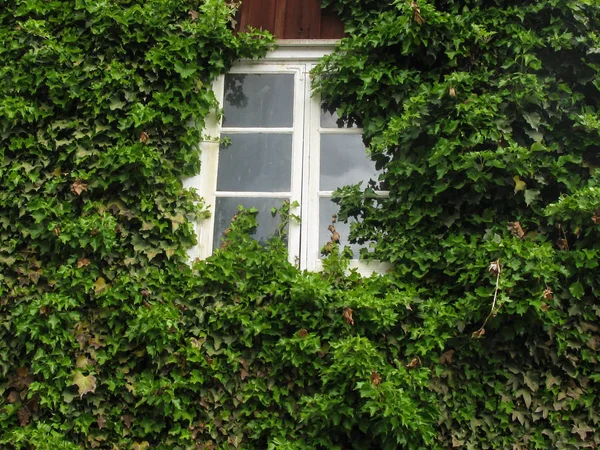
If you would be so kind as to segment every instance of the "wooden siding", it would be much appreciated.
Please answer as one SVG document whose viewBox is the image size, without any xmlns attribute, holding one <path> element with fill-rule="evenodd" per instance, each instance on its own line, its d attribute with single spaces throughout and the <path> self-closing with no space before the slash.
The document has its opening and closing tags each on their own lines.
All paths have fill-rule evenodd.
<svg viewBox="0 0 600 450">
<path fill-rule="evenodd" d="M 243 0 L 238 16 L 238 29 L 243 31 L 250 27 L 271 31 L 279 39 L 338 39 L 344 36 L 344 26 L 338 16 L 332 10 L 321 10 L 320 5 L 320 0 Z"/>
</svg>

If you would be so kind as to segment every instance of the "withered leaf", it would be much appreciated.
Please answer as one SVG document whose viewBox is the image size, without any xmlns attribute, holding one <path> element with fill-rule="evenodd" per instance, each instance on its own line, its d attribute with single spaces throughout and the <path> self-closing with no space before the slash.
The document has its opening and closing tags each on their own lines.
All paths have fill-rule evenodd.
<svg viewBox="0 0 600 450">
<path fill-rule="evenodd" d="M 29 424 L 30 414 L 27 408 L 20 408 L 17 414 L 18 415 L 19 423 L 21 427 L 24 427 Z"/>
<path fill-rule="evenodd" d="M 520 223 L 521 222 L 509 222 L 508 225 L 508 230 L 515 236 L 521 239 L 523 239 L 524 238 L 526 233 L 525 232 Z"/>
<path fill-rule="evenodd" d="M 305 329 L 301 329 L 300 331 L 299 329 L 298 335 L 300 338 L 304 338 L 308 335 L 308 331 Z"/>
<path fill-rule="evenodd" d="M 90 260 L 87 258 L 83 257 L 77 260 L 77 268 L 81 268 L 86 267 L 90 264 Z"/>
<path fill-rule="evenodd" d="M 600 224 L 600 212 L 595 212 L 593 216 L 592 215 L 592 220 L 594 224 Z"/>
<path fill-rule="evenodd" d="M 90 366 L 91 362 L 85 355 L 80 355 L 76 360 L 75 366 L 78 368 L 83 369 L 85 369 L 89 364 Z"/>
<path fill-rule="evenodd" d="M 71 185 L 70 189 L 74 194 L 78 195 L 78 196 L 82 194 L 83 192 L 88 190 L 88 185 L 81 180 L 77 180 Z"/>
<path fill-rule="evenodd" d="M 99 429 L 100 429 L 104 428 L 106 424 L 106 420 L 104 416 L 103 415 L 99 415 L 97 419 L 97 424 Z"/>
<path fill-rule="evenodd" d="M 417 2 L 413 1 L 410 4 L 410 5 L 413 11 L 413 20 L 419 24 L 420 25 L 424 24 L 424 20 L 421 15 L 421 11 L 419 6 L 418 6 Z"/>
<path fill-rule="evenodd" d="M 190 19 L 192 22 L 196 22 L 199 17 L 199 12 L 194 10 L 189 10 L 188 13 L 189 17 L 190 15 Z"/>
<path fill-rule="evenodd" d="M 147 143 L 149 139 L 149 135 L 146 131 L 142 131 L 139 138 L 139 142 L 143 144 L 145 144 Z"/>
<path fill-rule="evenodd" d="M 569 245 L 567 239 L 561 238 L 559 238 L 556 243 L 559 249 L 562 250 L 567 250 L 569 249 Z"/>
<path fill-rule="evenodd" d="M 485 330 L 484 328 L 480 328 L 480 329 L 472 333 L 472 338 L 478 339 L 479 338 L 483 337 L 485 334 Z"/>
<path fill-rule="evenodd" d="M 91 393 L 95 392 L 96 386 L 96 378 L 92 375 L 84 376 L 81 372 L 77 371 L 73 377 L 73 384 L 77 385 L 79 394 L 81 399 L 85 394 L 92 392 Z"/>
<path fill-rule="evenodd" d="M 352 325 L 354 325 L 353 315 L 353 311 L 351 308 L 345 307 L 342 315 L 347 324 Z"/>
<path fill-rule="evenodd" d="M 379 373 L 374 370 L 373 370 L 370 377 L 370 381 L 373 385 L 378 386 L 381 384 L 382 380 L 382 379 Z"/>
<path fill-rule="evenodd" d="M 131 428 L 132 425 L 134 421 L 134 416 L 130 415 L 131 414 L 128 414 L 121 416 L 121 419 L 127 428 Z"/>
<path fill-rule="evenodd" d="M 19 402 L 21 400 L 18 392 L 13 390 L 10 393 L 7 397 L 7 402 L 12 404 L 15 403 Z"/>
<path fill-rule="evenodd" d="M 413 357 L 409 363 L 404 367 L 408 370 L 409 370 L 413 369 L 419 366 L 421 363 L 420 359 L 417 357 Z"/>
<path fill-rule="evenodd" d="M 249 375 L 249 372 L 244 368 L 243 367 L 240 371 L 240 376 L 241 380 L 245 380 Z"/>
<path fill-rule="evenodd" d="M 499 275 L 501 272 L 501 265 L 499 260 L 494 260 L 496 261 L 492 261 L 489 266 L 489 272 L 493 274 L 494 275 Z"/>
<path fill-rule="evenodd" d="M 141 442 L 134 442 L 133 445 L 133 450 L 146 450 L 148 449 L 150 444 L 149 443 L 148 441 L 143 441 Z"/>
<path fill-rule="evenodd" d="M 456 91 L 454 87 L 450 87 L 449 90 L 449 95 L 452 97 L 456 97 Z"/>
<path fill-rule="evenodd" d="M 450 349 L 442 354 L 439 359 L 439 362 L 444 365 L 447 365 L 452 363 L 454 358 L 455 351 L 454 349 Z"/>
<path fill-rule="evenodd" d="M 29 372 L 29 371 L 25 366 L 20 368 L 16 369 L 16 377 L 12 385 L 18 389 L 22 390 L 23 389 L 27 389 L 34 380 L 33 376 Z"/>
<path fill-rule="evenodd" d="M 553 297 L 553 293 L 552 289 L 548 288 L 546 288 L 543 292 L 543 298 L 547 300 L 551 300 L 555 297 Z"/>
</svg>

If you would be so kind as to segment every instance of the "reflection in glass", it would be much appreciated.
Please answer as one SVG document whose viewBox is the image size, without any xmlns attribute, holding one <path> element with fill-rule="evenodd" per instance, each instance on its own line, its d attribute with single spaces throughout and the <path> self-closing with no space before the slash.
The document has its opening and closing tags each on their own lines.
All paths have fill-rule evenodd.
<svg viewBox="0 0 600 450">
<path fill-rule="evenodd" d="M 223 136 L 229 138 L 231 143 L 227 146 L 221 146 L 219 153 L 217 184 L 217 191 L 237 191 L 286 192 L 290 190 L 291 180 L 292 136 L 284 134 L 236 134 Z"/>
<path fill-rule="evenodd" d="M 328 226 L 332 223 L 332 216 L 337 214 L 340 208 L 329 198 L 319 198 L 319 254 L 322 259 L 323 255 L 320 255 L 321 250 L 330 240 L 332 233 L 328 230 Z M 338 222 L 334 223 L 335 230 L 340 234 L 340 239 L 339 243 L 342 250 L 344 246 L 350 246 L 353 253 L 353 259 L 359 259 L 359 249 L 368 247 L 367 245 L 351 244 L 348 243 L 348 238 L 350 230 L 350 222 L 357 222 L 351 218 L 348 223 Z"/>
<path fill-rule="evenodd" d="M 274 235 L 280 222 L 279 216 L 272 217 L 270 210 L 274 207 L 279 209 L 286 200 L 283 198 L 263 198 L 217 197 L 215 207 L 215 222 L 213 242 L 213 249 L 220 248 L 223 233 L 230 225 L 232 218 L 238 211 L 238 205 L 248 208 L 255 207 L 258 211 L 257 219 L 258 225 L 256 230 L 252 235 L 259 243 L 264 244 L 270 236 Z"/>
<path fill-rule="evenodd" d="M 343 186 L 355 184 L 362 181 L 364 188 L 370 179 L 377 180 L 380 172 L 375 169 L 375 163 L 366 155 L 365 147 L 362 140 L 362 136 L 358 134 L 341 134 L 333 135 L 321 134 L 320 186 L 320 190 L 326 190 L 331 191 Z"/>
<path fill-rule="evenodd" d="M 232 127 L 293 127 L 294 74 L 226 74 L 225 79 L 224 104 L 224 113 L 223 126 Z"/>
<path fill-rule="evenodd" d="M 340 118 L 335 110 L 330 111 L 325 103 L 321 104 L 321 109 L 320 126 L 323 128 L 359 128 L 359 124 L 354 120 L 350 118 L 342 119 Z"/>
</svg>

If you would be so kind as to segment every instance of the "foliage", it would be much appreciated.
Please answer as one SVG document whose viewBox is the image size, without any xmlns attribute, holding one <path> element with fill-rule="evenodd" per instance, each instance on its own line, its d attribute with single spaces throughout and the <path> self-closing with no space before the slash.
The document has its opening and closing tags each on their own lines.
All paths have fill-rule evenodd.
<svg viewBox="0 0 600 450">
<path fill-rule="evenodd" d="M 598 6 L 593 2 L 554 0 L 549 2 L 330 0 L 345 18 L 349 35 L 320 67 L 319 89 L 339 112 L 363 123 L 372 156 L 384 170 L 383 182 L 390 196 L 374 203 L 372 192 L 349 186 L 338 193 L 344 214 L 363 219 L 352 229 L 355 240 L 376 240 L 376 256 L 394 263 L 390 275 L 365 278 L 344 271 L 348 264 L 334 246 L 322 273 L 305 273 L 288 264 L 283 235 L 261 246 L 247 235 L 256 224 L 255 209 L 237 213 L 219 250 L 208 260 L 188 265 L 185 250 L 195 243 L 193 223 L 205 214 L 201 198 L 182 188 L 182 178 L 199 171 L 197 144 L 202 138 L 203 117 L 218 106 L 209 83 L 240 57 L 261 56 L 272 39 L 262 32 L 231 33 L 233 6 L 220 0 L 7 0 L 0 11 L 0 185 L 0 447 L 21 449 L 100 448 L 120 449 L 312 448 L 585 448 L 599 445 L 598 417 L 592 406 L 598 403 L 598 235 L 600 199 L 596 170 L 598 131 Z M 294 219 L 284 204 L 282 220 Z"/>
<path fill-rule="evenodd" d="M 393 279 L 416 287 L 423 302 L 418 311 L 422 324 L 403 324 L 412 334 L 409 347 L 428 365 L 436 365 L 430 386 L 438 395 L 437 446 L 473 448 L 572 448 L 597 447 L 599 416 L 588 408 L 598 402 L 599 293 L 598 263 L 600 235 L 600 200 L 597 175 L 599 140 L 600 3 L 593 1 L 516 2 L 495 0 L 379 1 L 330 0 L 346 19 L 350 35 L 340 43 L 338 50 L 321 63 L 318 90 L 338 112 L 362 123 L 372 157 L 384 171 L 380 182 L 390 195 L 373 206 L 371 190 L 348 187 L 337 192 L 343 214 L 361 219 L 352 229 L 353 239 L 376 242 L 375 257 L 394 262 Z M 490 262 L 500 260 L 498 302 L 492 307 L 497 272 L 487 273 Z M 491 309 L 491 316 L 485 327 L 479 331 Z"/>
</svg>

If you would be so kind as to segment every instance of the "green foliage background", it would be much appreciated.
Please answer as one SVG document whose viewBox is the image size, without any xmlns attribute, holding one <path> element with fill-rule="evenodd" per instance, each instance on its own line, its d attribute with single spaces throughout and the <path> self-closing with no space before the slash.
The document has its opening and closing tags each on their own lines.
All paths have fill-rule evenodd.
<svg viewBox="0 0 600 450">
<path fill-rule="evenodd" d="M 380 448 L 528 448 L 596 448 L 600 442 L 598 427 L 598 271 L 600 196 L 598 184 L 600 12 L 598 2 L 555 0 L 546 2 L 329 0 L 346 21 L 348 36 L 322 64 L 317 89 L 342 113 L 363 122 L 370 152 L 385 172 L 382 181 L 391 194 L 375 205 L 368 189 L 349 187 L 338 192 L 344 214 L 363 219 L 353 230 L 354 239 L 376 241 L 375 256 L 393 263 L 391 274 L 370 278 L 343 274 L 344 261 L 333 253 L 324 274 L 304 273 L 288 264 L 284 245 L 276 238 L 264 249 L 246 236 L 256 221 L 252 210 L 237 215 L 225 249 L 189 268 L 184 251 L 195 243 L 192 223 L 204 214 L 201 199 L 182 188 L 181 178 L 199 171 L 197 144 L 202 138 L 203 117 L 218 104 L 208 86 L 238 58 L 263 55 L 272 39 L 261 32 L 231 34 L 232 6 L 218 0 L 6 0 L 0 14 L 0 446 L 13 449 Z M 497 302 L 492 310 L 497 276 L 487 270 L 498 259 L 501 269 Z"/>
</svg>

